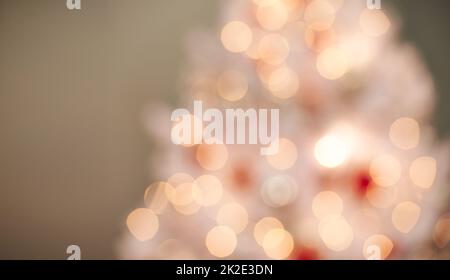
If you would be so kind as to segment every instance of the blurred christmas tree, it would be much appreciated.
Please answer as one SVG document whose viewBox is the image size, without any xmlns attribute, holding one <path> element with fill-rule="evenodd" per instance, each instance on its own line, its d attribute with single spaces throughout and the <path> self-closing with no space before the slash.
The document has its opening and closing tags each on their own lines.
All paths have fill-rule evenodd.
<svg viewBox="0 0 450 280">
<path fill-rule="evenodd" d="M 434 92 L 432 79 L 413 46 L 398 41 L 396 21 L 388 17 L 386 9 L 368 9 L 364 0 L 234 0 L 223 2 L 223 20 L 219 34 L 194 34 L 190 39 L 190 64 L 183 78 L 186 82 L 180 100 L 181 107 L 189 107 L 194 100 L 202 100 L 206 107 L 225 108 L 280 108 L 280 136 L 278 154 L 261 157 L 257 145 L 205 145 L 175 146 L 170 140 L 172 125 L 170 121 L 171 108 L 167 105 L 150 106 L 146 119 L 147 127 L 161 148 L 161 153 L 152 157 L 152 172 L 162 180 L 149 186 L 144 195 L 145 204 L 129 213 L 126 222 L 128 230 L 120 245 L 120 257 L 165 259 L 206 258 L 260 259 L 449 258 L 447 247 L 450 236 L 450 215 L 442 215 L 448 203 L 448 147 L 436 142 L 433 129 L 428 123 L 433 112 Z"/>
</svg>

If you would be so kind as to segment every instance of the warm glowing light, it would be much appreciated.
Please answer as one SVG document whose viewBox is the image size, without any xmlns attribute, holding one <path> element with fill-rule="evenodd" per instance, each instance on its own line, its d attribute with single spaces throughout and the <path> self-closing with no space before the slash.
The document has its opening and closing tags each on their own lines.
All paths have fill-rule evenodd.
<svg viewBox="0 0 450 280">
<path fill-rule="evenodd" d="M 394 145 L 401 149 L 408 150 L 417 147 L 420 137 L 420 128 L 418 123 L 414 119 L 408 118 L 399 118 L 391 125 L 389 135 L 391 140 Z"/>
<path fill-rule="evenodd" d="M 291 97 L 296 94 L 299 88 L 299 80 L 296 72 L 289 67 L 283 66 L 272 71 L 269 77 L 267 85 L 272 94 L 277 97 L 282 99 L 286 99 Z"/>
<path fill-rule="evenodd" d="M 222 184 L 218 178 L 212 175 L 204 175 L 197 178 L 194 183 L 193 188 L 193 196 L 195 201 L 199 204 L 203 206 L 210 206 L 214 205 L 219 202 L 222 196 L 223 191 Z"/>
<path fill-rule="evenodd" d="M 375 183 L 380 186 L 385 187 L 389 187 L 394 185 L 400 180 L 401 176 L 401 164 L 397 159 L 390 155 L 381 155 L 372 160 L 370 167 L 370 174 Z"/>
<path fill-rule="evenodd" d="M 277 69 L 278 69 L 278 66 L 276 66 L 264 63 L 265 62 L 260 62 L 256 65 L 256 69 L 258 76 L 263 83 L 270 89 L 270 78 L 273 72 Z"/>
<path fill-rule="evenodd" d="M 316 159 L 319 163 L 321 165 L 328 168 L 334 168 L 339 166 L 343 164 L 347 160 L 347 156 L 348 152 L 347 149 L 347 145 L 342 140 L 337 137 L 333 135 L 329 135 L 320 139 L 316 144 L 314 150 L 314 154 Z"/>
<path fill-rule="evenodd" d="M 146 241 L 152 239 L 158 231 L 159 225 L 158 217 L 156 215 L 152 210 L 145 208 L 138 208 L 131 212 L 128 216 L 126 222 L 128 229 L 132 233 L 134 237 L 140 241 Z"/>
<path fill-rule="evenodd" d="M 282 259 L 286 259 L 290 255 L 292 251 L 294 246 L 294 242 L 291 234 L 287 231 L 281 228 L 277 228 L 271 230 L 265 235 L 262 246 L 265 252 L 270 258 L 275 259 L 281 260 Z"/>
<path fill-rule="evenodd" d="M 166 189 L 174 188 L 171 185 L 165 182 L 157 182 L 152 184 L 146 189 L 146 190 L 144 194 L 144 201 L 147 207 L 157 214 L 161 214 L 164 210 L 166 207 L 168 203 L 168 199 L 166 195 Z"/>
<path fill-rule="evenodd" d="M 202 206 L 194 200 L 194 189 L 193 178 L 189 174 L 183 173 L 176 173 L 167 180 L 172 183 L 170 185 L 166 186 L 165 191 L 166 195 L 172 204 L 175 210 L 179 213 L 185 215 L 191 215 L 196 213 Z"/>
<path fill-rule="evenodd" d="M 331 250 L 339 252 L 344 250 L 348 248 L 351 244 L 354 236 L 352 228 L 349 224 L 342 216 L 333 215 L 321 220 L 319 227 L 319 234 L 322 240 L 327 247 Z"/>
<path fill-rule="evenodd" d="M 213 171 L 221 169 L 225 165 L 228 158 L 228 152 L 226 146 L 223 144 L 200 144 L 197 148 L 196 157 L 201 167 L 207 170 Z"/>
<path fill-rule="evenodd" d="M 258 46 L 258 50 L 259 58 L 265 62 L 271 65 L 278 65 L 284 62 L 289 53 L 289 45 L 287 41 L 284 37 L 279 34 L 268 34 L 261 39 Z"/>
<path fill-rule="evenodd" d="M 368 238 L 365 242 L 363 246 L 363 254 L 366 259 L 384 260 L 388 258 L 394 246 L 393 242 L 386 236 L 385 235 L 377 234 L 378 235 L 373 235 Z M 376 250 L 374 252 L 373 246 L 375 246 Z M 379 254 L 378 256 L 376 255 Z"/>
<path fill-rule="evenodd" d="M 268 232 L 274 229 L 282 229 L 284 228 L 282 223 L 277 219 L 273 217 L 264 217 L 256 223 L 253 234 L 255 239 L 259 245 L 263 246 L 264 237 L 265 237 Z"/>
<path fill-rule="evenodd" d="M 316 195 L 313 201 L 312 205 L 312 209 L 315 216 L 319 219 L 323 219 L 331 215 L 341 215 L 343 208 L 343 202 L 339 195 L 334 192 L 330 191 L 324 191 Z"/>
<path fill-rule="evenodd" d="M 297 159 L 298 155 L 298 150 L 293 142 L 285 138 L 278 139 L 278 152 L 275 154 L 266 156 L 267 162 L 268 160 L 269 165 L 278 170 L 285 170 L 291 168 L 295 163 Z"/>
<path fill-rule="evenodd" d="M 288 11 L 285 5 L 281 2 L 274 2 L 269 5 L 260 5 L 257 9 L 257 14 L 256 12 L 257 19 L 261 26 L 262 27 L 267 30 L 277 30 L 283 27 L 286 23 L 288 19 Z"/>
<path fill-rule="evenodd" d="M 174 191 L 170 197 L 171 201 L 173 205 L 185 206 L 193 202 L 194 201 L 193 194 L 193 184 L 191 183 L 185 183 L 178 185 L 174 190 Z"/>
<path fill-rule="evenodd" d="M 320 52 L 330 47 L 335 43 L 337 39 L 337 35 L 333 29 L 329 29 L 321 31 L 314 30 L 313 28 L 309 27 L 307 27 L 304 33 L 304 39 L 308 47 L 316 52 Z"/>
<path fill-rule="evenodd" d="M 221 34 L 221 40 L 224 46 L 228 51 L 236 53 L 245 52 L 249 47 L 252 41 L 252 32 L 250 28 L 245 23 L 238 21 L 233 21 L 226 24 L 223 28 Z"/>
<path fill-rule="evenodd" d="M 192 183 L 194 182 L 194 178 L 190 175 L 189 174 L 180 172 L 181 173 L 176 173 L 169 177 L 167 181 L 170 186 L 176 187 L 181 184 L 188 183 Z"/>
<path fill-rule="evenodd" d="M 178 205 L 176 204 L 174 205 L 174 209 L 179 213 L 183 215 L 192 215 L 196 213 L 200 210 L 201 207 L 202 206 L 194 201 L 191 201 L 191 202 L 185 205 L 179 204 Z"/>
<path fill-rule="evenodd" d="M 369 188 L 366 193 L 366 196 L 370 204 L 378 208 L 387 208 L 393 205 L 394 202 L 397 197 L 397 188 L 395 187 L 387 188 L 378 186 L 374 186 L 374 187 Z"/>
<path fill-rule="evenodd" d="M 386 33 L 389 29 L 391 24 L 388 18 L 382 10 L 374 9 L 364 9 L 360 16 L 359 20 L 361 29 L 365 34 L 373 37 L 380 36 Z"/>
<path fill-rule="evenodd" d="M 343 119 L 341 120 L 337 120 L 329 127 L 326 135 L 330 136 L 335 137 L 343 148 L 346 152 L 346 160 L 350 158 L 350 156 L 360 156 L 364 154 L 366 145 L 364 138 L 363 130 L 361 129 L 353 123 Z"/>
<path fill-rule="evenodd" d="M 328 1 L 322 0 L 313 0 L 306 8 L 304 14 L 304 18 L 308 26 L 316 30 L 323 30 L 327 29 L 331 27 L 334 21 L 335 17 L 335 8 Z"/>
<path fill-rule="evenodd" d="M 318 71 L 321 76 L 327 79 L 332 80 L 336 80 L 342 77 L 348 70 L 349 66 L 349 62 L 347 57 L 344 52 L 336 48 L 328 48 L 320 53 L 317 59 L 316 66 Z"/>
<path fill-rule="evenodd" d="M 414 228 L 417 223 L 421 213 L 421 207 L 414 202 L 406 201 L 405 202 L 399 203 L 394 209 L 392 213 L 392 222 L 395 228 L 403 233 L 408 233 Z"/>
<path fill-rule="evenodd" d="M 349 63 L 352 69 L 365 69 L 367 66 L 374 58 L 377 53 L 377 47 L 370 38 L 360 33 L 351 34 L 339 38 L 339 47 L 345 54 L 349 59 Z"/>
<path fill-rule="evenodd" d="M 208 232 L 206 239 L 206 246 L 209 252 L 213 255 L 217 257 L 222 258 L 226 257 L 232 254 L 236 247 L 237 243 L 237 239 L 236 235 L 233 230 L 226 226 L 216 226 Z"/>
<path fill-rule="evenodd" d="M 236 234 L 242 232 L 246 227 L 248 223 L 248 214 L 245 208 L 240 205 L 236 203 L 230 203 L 222 206 L 219 211 L 217 215 L 217 223 L 220 225 L 225 225 L 232 229 Z"/>
<path fill-rule="evenodd" d="M 435 159 L 431 157 L 419 157 L 413 161 L 409 169 L 409 175 L 413 183 L 418 187 L 426 189 L 430 188 L 433 184 L 436 177 L 437 168 L 437 164 Z"/>
<path fill-rule="evenodd" d="M 245 53 L 248 57 L 254 60 L 255 60 L 259 59 L 259 55 L 258 51 L 259 45 L 260 40 L 266 35 L 266 32 L 263 30 L 258 28 L 254 28 L 252 29 L 253 39 L 251 44 Z"/>
<path fill-rule="evenodd" d="M 222 74 L 219 78 L 217 82 L 217 89 L 220 96 L 226 100 L 231 101 L 236 101 L 242 99 L 246 95 L 248 88 L 248 83 L 243 73 L 238 71 L 232 70 L 231 71 L 227 71 Z"/>
<path fill-rule="evenodd" d="M 272 207 L 280 207 L 285 206 L 291 203 L 295 200 L 297 193 L 298 188 L 296 182 L 290 177 L 286 175 L 279 175 L 268 178 L 264 183 L 261 189 L 261 194 L 263 199 L 265 203 Z"/>
<path fill-rule="evenodd" d="M 450 241 L 450 214 L 446 214 L 439 218 L 439 219 L 434 228 L 433 237 L 433 239 L 435 243 L 438 248 L 445 248 Z"/>
<path fill-rule="evenodd" d="M 175 173 L 167 180 L 168 184 L 169 185 L 165 185 L 165 193 L 170 202 L 171 201 L 172 201 L 175 194 L 175 188 L 182 184 L 187 183 L 193 183 L 194 179 L 192 176 L 186 173 Z"/>
</svg>

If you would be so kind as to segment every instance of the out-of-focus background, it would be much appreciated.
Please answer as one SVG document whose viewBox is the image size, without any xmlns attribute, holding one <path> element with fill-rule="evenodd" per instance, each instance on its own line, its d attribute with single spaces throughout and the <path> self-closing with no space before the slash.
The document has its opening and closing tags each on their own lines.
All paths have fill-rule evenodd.
<svg viewBox="0 0 450 280">
<path fill-rule="evenodd" d="M 77 243 L 82 249 L 82 258 L 117 258 L 115 243 L 122 230 L 126 215 L 133 208 L 152 179 L 148 162 L 152 152 L 152 144 L 145 132 L 142 120 L 142 109 L 154 100 L 167 100 L 177 94 L 180 70 L 185 60 L 185 40 L 188 33 L 201 28 L 218 33 L 219 2 L 208 0 L 180 0 L 162 1 L 134 0 L 82 1 L 82 11 L 68 11 L 64 0 L 0 0 L 0 259 L 66 259 L 66 246 Z M 416 44 L 436 82 L 438 98 L 433 124 L 437 127 L 441 137 L 448 136 L 450 131 L 450 95 L 447 91 L 450 87 L 448 50 L 450 45 L 449 18 L 450 2 L 443 0 L 421 1 L 398 0 L 386 2 L 394 6 L 401 20 L 403 38 Z"/>
</svg>

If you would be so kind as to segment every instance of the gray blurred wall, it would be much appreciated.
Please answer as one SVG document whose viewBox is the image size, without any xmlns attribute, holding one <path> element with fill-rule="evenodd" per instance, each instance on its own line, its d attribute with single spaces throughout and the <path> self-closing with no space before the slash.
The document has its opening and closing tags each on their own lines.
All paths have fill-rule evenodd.
<svg viewBox="0 0 450 280">
<path fill-rule="evenodd" d="M 82 258 L 115 258 L 114 242 L 122 229 L 127 212 L 142 201 L 142 194 L 150 181 L 148 163 L 151 151 L 140 117 L 143 107 L 157 96 L 173 95 L 183 59 L 183 43 L 187 30 L 209 25 L 215 18 L 215 2 L 208 0 L 180 0 L 160 1 L 138 0 L 82 0 L 82 12 L 73 12 L 66 9 L 65 0 L 0 0 L 0 258 L 54 258 L 61 259 L 66 257 L 65 248 L 72 243 L 82 246 Z"/>
</svg>

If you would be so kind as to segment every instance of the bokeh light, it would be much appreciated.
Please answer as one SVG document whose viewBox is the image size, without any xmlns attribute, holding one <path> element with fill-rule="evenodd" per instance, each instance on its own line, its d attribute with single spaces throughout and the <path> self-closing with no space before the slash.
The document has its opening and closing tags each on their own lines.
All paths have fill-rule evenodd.
<svg viewBox="0 0 450 280">
<path fill-rule="evenodd" d="M 174 188 L 171 185 L 165 182 L 156 182 L 152 184 L 145 190 L 144 195 L 144 201 L 147 207 L 157 214 L 161 214 L 164 210 L 166 207 L 168 203 L 168 198 L 166 194 L 166 189 Z"/>
<path fill-rule="evenodd" d="M 366 193 L 366 197 L 371 205 L 377 208 L 387 208 L 393 205 L 397 197 L 397 193 L 398 189 L 396 187 L 392 187 L 388 188 L 379 186 L 375 186 L 370 188 L 369 188 Z"/>
<path fill-rule="evenodd" d="M 316 66 L 318 71 L 321 76 L 327 79 L 332 80 L 336 80 L 340 78 L 348 71 L 349 67 L 349 62 L 348 58 L 344 52 L 336 48 L 328 48 L 320 53 L 317 59 Z"/>
<path fill-rule="evenodd" d="M 309 48 L 316 52 L 321 52 L 326 49 L 331 47 L 335 42 L 336 44 L 337 37 L 336 32 L 332 28 L 320 31 L 318 31 L 310 27 L 307 27 L 304 33 L 304 39 L 306 43 Z"/>
<path fill-rule="evenodd" d="M 218 170 L 222 168 L 226 164 L 228 157 L 228 151 L 225 145 L 217 143 L 219 144 L 202 144 L 198 145 L 196 153 L 196 157 L 201 167 L 207 170 L 212 171 Z"/>
<path fill-rule="evenodd" d="M 295 95 L 299 88 L 299 80 L 297 74 L 290 68 L 286 66 L 282 66 L 272 71 L 270 75 L 268 80 L 267 85 L 272 94 L 277 97 L 282 99 L 286 99 L 291 97 Z"/>
<path fill-rule="evenodd" d="M 400 162 L 394 157 L 390 155 L 384 154 L 386 155 L 381 155 L 373 159 L 370 166 L 370 174 L 372 178 L 377 185 L 385 187 L 389 187 L 394 185 L 400 180 L 401 176 L 402 168 Z"/>
<path fill-rule="evenodd" d="M 173 194 L 171 196 L 171 201 L 173 205 L 177 205 L 181 206 L 190 204 L 194 201 L 193 194 L 193 184 L 191 183 L 185 183 L 178 185 L 174 190 Z"/>
<path fill-rule="evenodd" d="M 294 179 L 286 175 L 278 175 L 271 177 L 265 181 L 261 189 L 261 194 L 264 202 L 268 205 L 272 207 L 280 207 L 285 206 L 291 203 L 295 200 L 297 193 L 298 187 Z"/>
<path fill-rule="evenodd" d="M 435 245 L 439 248 L 445 248 L 450 241 L 450 214 L 445 214 L 439 218 L 434 228 L 433 234 L 433 238 Z"/>
<path fill-rule="evenodd" d="M 418 187 L 426 189 L 431 188 L 435 180 L 437 171 L 437 163 L 435 159 L 431 157 L 419 157 L 413 161 L 409 169 L 409 175 L 412 182 Z"/>
<path fill-rule="evenodd" d="M 200 209 L 201 207 L 202 206 L 195 201 L 192 201 L 187 204 L 175 204 L 173 205 L 175 210 L 179 213 L 183 215 L 191 215 L 196 214 Z"/>
<path fill-rule="evenodd" d="M 319 139 L 314 148 L 314 154 L 316 159 L 319 163 L 321 165 L 328 168 L 334 168 L 339 166 L 343 164 L 347 159 L 348 153 L 348 149 L 346 144 L 339 138 L 333 135 L 327 135 L 320 139 Z"/>
<path fill-rule="evenodd" d="M 182 172 L 178 172 L 169 177 L 167 181 L 170 186 L 175 187 L 176 187 L 181 184 L 186 183 L 190 183 L 194 182 L 194 178 L 190 175 L 187 173 Z"/>
<path fill-rule="evenodd" d="M 264 217 L 257 222 L 254 228 L 254 230 L 253 234 L 256 241 L 260 246 L 264 246 L 263 245 L 264 238 L 268 232 L 274 229 L 283 229 L 284 227 L 282 223 L 277 219 L 273 217 Z"/>
<path fill-rule="evenodd" d="M 343 208 L 343 202 L 339 195 L 334 192 L 330 191 L 323 191 L 316 195 L 313 200 L 312 206 L 312 210 L 315 216 L 319 219 L 323 219 L 331 215 L 341 215 Z"/>
<path fill-rule="evenodd" d="M 363 246 L 363 254 L 366 259 L 370 259 L 370 258 L 375 256 L 371 255 L 378 252 L 372 252 L 371 247 L 372 246 L 376 246 L 377 249 L 379 249 L 379 256 L 378 256 L 380 260 L 384 260 L 388 258 L 392 251 L 394 247 L 394 245 L 391 239 L 390 240 L 387 236 L 380 234 L 375 234 L 377 235 L 373 235 L 366 239 Z"/>
<path fill-rule="evenodd" d="M 217 84 L 217 89 L 220 96 L 226 100 L 231 101 L 237 101 L 241 99 L 246 95 L 248 88 L 248 83 L 246 78 L 245 78 L 244 74 L 239 71 L 235 70 L 229 70 L 222 73 L 218 79 Z"/>
<path fill-rule="evenodd" d="M 221 34 L 221 40 L 224 46 L 227 50 L 231 52 L 238 53 L 245 52 L 249 47 L 252 41 L 252 32 L 248 25 L 242 22 L 238 21 L 233 21 L 226 24 L 223 28 Z"/>
<path fill-rule="evenodd" d="M 408 118 L 399 118 L 391 125 L 389 135 L 391 140 L 394 145 L 401 149 L 408 150 L 417 147 L 420 139 L 420 128 L 418 123 L 414 119 Z"/>
<path fill-rule="evenodd" d="M 341 216 L 337 215 L 332 215 L 320 221 L 319 226 L 319 234 L 326 247 L 333 251 L 338 252 L 346 250 L 351 244 L 353 240 L 354 236 L 352 228 L 348 222 Z"/>
<path fill-rule="evenodd" d="M 277 30 L 283 27 L 286 23 L 288 19 L 288 11 L 286 7 L 283 2 L 277 1 L 273 1 L 275 2 L 265 5 L 260 5 L 257 9 L 256 16 L 259 23 L 264 29 L 274 31 L 272 30 Z"/>
<path fill-rule="evenodd" d="M 179 213 L 185 215 L 191 215 L 196 213 L 201 207 L 201 205 L 195 201 L 194 196 L 194 184 L 190 182 L 188 183 L 182 183 L 177 186 L 172 192 L 170 199 L 173 205 L 175 210 Z"/>
<path fill-rule="evenodd" d="M 282 35 L 275 33 L 269 34 L 263 37 L 260 41 L 258 47 L 258 55 L 261 60 L 268 64 L 273 65 L 278 65 L 284 62 L 287 57 L 289 53 L 290 48 L 288 42 Z"/>
<path fill-rule="evenodd" d="M 237 245 L 237 239 L 236 235 L 232 229 L 226 226 L 216 226 L 209 231 L 206 238 L 206 246 L 209 252 L 213 255 L 217 257 L 222 258 L 229 256 L 233 253 Z"/>
<path fill-rule="evenodd" d="M 414 228 L 418 221 L 421 213 L 421 207 L 415 203 L 410 201 L 405 201 L 400 203 L 393 209 L 392 214 L 392 222 L 395 228 L 399 231 L 403 233 L 408 233 Z"/>
<path fill-rule="evenodd" d="M 211 206 L 217 204 L 222 197 L 223 191 L 222 184 L 218 178 L 212 175 L 202 175 L 195 180 L 193 186 L 193 196 L 195 201 L 199 204 L 203 206 Z"/>
<path fill-rule="evenodd" d="M 308 26 L 316 30 L 323 30 L 327 29 L 331 27 L 334 21 L 335 17 L 335 8 L 328 1 L 322 0 L 313 0 L 306 8 L 304 14 L 304 18 Z"/>
<path fill-rule="evenodd" d="M 285 170 L 290 168 L 294 165 L 296 161 L 298 156 L 298 152 L 297 148 L 293 142 L 285 138 L 277 139 L 278 143 L 278 152 L 272 155 L 267 155 L 266 158 L 270 166 L 278 170 Z"/>
<path fill-rule="evenodd" d="M 127 226 L 129 230 L 137 240 L 141 241 L 145 241 L 149 240 L 153 238 L 157 232 L 159 227 L 159 222 L 158 218 L 155 213 L 151 210 L 146 208 L 139 208 L 132 211 L 128 216 L 126 222 Z"/>
<path fill-rule="evenodd" d="M 191 175 L 190 175 L 186 173 L 180 172 L 174 174 L 168 178 L 167 183 L 168 183 L 165 187 L 165 193 L 168 200 L 172 202 L 173 199 L 176 192 L 175 189 L 180 185 L 186 183 L 193 183 L 194 179 Z"/>
<path fill-rule="evenodd" d="M 276 228 L 271 230 L 266 234 L 264 238 L 262 248 L 263 246 L 264 251 L 270 258 L 275 259 L 281 260 L 282 259 L 286 259 L 291 253 L 294 247 L 294 243 L 293 238 L 289 232 L 281 228 Z"/>
<path fill-rule="evenodd" d="M 217 216 L 217 222 L 219 225 L 223 225 L 227 226 L 235 232 L 236 234 L 242 232 L 246 227 L 248 223 L 248 215 L 247 211 L 244 207 L 237 203 L 229 203 L 222 206 L 219 210 Z"/>
<path fill-rule="evenodd" d="M 389 29 L 391 24 L 389 19 L 382 10 L 374 9 L 364 9 L 359 18 L 361 30 L 367 35 L 375 37 L 380 36 L 386 33 Z"/>
</svg>

